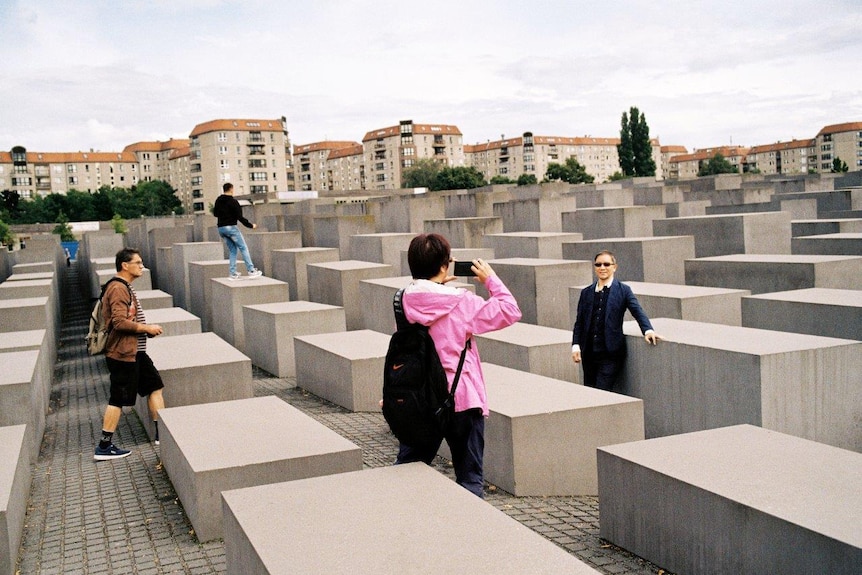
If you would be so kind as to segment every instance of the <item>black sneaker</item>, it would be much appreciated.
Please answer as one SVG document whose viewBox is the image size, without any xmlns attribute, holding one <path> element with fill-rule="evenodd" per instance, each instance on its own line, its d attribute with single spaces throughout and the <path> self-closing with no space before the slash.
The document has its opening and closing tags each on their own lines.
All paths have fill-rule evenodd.
<svg viewBox="0 0 862 575">
<path fill-rule="evenodd" d="M 123 458 L 130 455 L 131 451 L 121 449 L 112 444 L 110 444 L 107 448 L 102 448 L 98 446 L 95 449 L 94 460 L 99 461 L 118 459 Z"/>
</svg>

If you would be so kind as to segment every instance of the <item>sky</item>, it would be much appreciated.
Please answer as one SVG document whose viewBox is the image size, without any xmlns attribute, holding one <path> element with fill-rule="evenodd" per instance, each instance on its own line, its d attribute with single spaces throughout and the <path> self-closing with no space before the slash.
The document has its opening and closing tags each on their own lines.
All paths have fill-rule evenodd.
<svg viewBox="0 0 862 575">
<path fill-rule="evenodd" d="M 635 0 L 438 0 L 432 3 L 386 0 L 148 0 L 0 0 L 0 151 L 22 144 L 30 152 L 118 151 L 135 142 L 186 138 L 197 124 L 221 118 L 286 119 L 291 143 L 299 145 L 328 140 L 361 141 L 367 132 L 409 120 L 422 124 L 447 124 L 459 127 L 466 145 L 523 135 L 619 138 L 621 115 L 634 106 L 644 113 L 652 138 L 691 150 L 724 145 L 752 146 L 813 137 L 826 125 L 862 120 L 862 3 L 858 0 L 639 1 Z"/>
</svg>

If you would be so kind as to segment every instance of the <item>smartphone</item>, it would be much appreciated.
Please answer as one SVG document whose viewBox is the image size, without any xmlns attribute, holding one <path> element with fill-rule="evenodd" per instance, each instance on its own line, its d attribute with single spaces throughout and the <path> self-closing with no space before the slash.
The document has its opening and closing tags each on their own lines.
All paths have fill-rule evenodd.
<svg viewBox="0 0 862 575">
<path fill-rule="evenodd" d="M 454 276 L 475 276 L 476 274 L 472 271 L 471 267 L 473 265 L 471 261 L 455 261 L 454 264 Z"/>
</svg>

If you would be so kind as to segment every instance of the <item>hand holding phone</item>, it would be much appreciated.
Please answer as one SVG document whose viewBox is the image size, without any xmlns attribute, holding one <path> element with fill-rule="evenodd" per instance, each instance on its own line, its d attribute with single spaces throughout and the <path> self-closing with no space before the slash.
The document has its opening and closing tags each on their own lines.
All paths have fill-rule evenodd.
<svg viewBox="0 0 862 575">
<path fill-rule="evenodd" d="M 454 276 L 474 276 L 477 275 L 473 272 L 472 267 L 473 265 L 471 261 L 455 261 L 454 264 Z"/>
</svg>

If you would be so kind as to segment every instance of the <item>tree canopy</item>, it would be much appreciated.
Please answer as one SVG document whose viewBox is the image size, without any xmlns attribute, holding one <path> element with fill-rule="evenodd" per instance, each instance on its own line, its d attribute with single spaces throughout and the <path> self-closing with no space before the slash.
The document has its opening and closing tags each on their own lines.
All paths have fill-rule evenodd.
<svg viewBox="0 0 862 575">
<path fill-rule="evenodd" d="M 487 185 L 483 175 L 476 168 L 472 167 L 443 167 L 438 173 L 429 189 L 434 191 L 441 190 L 471 189 Z"/>
<path fill-rule="evenodd" d="M 731 164 L 721 153 L 717 153 L 705 163 L 702 163 L 697 176 L 704 176 L 731 173 L 738 173 L 738 169 Z"/>
<path fill-rule="evenodd" d="M 624 176 L 632 177 L 655 176 L 656 172 L 656 165 L 653 158 L 648 125 L 644 114 L 639 111 L 637 107 L 631 107 L 628 114 L 624 111 L 621 118 L 620 143 L 617 147 L 621 171 Z"/>
<path fill-rule="evenodd" d="M 402 175 L 402 188 L 431 188 L 437 175 L 440 171 L 442 167 L 440 163 L 430 158 L 424 158 L 417 161 L 411 166 L 403 170 Z"/>
<path fill-rule="evenodd" d="M 536 176 L 533 174 L 521 174 L 516 181 L 518 186 L 532 185 L 538 183 Z"/>
<path fill-rule="evenodd" d="M 849 169 L 847 164 L 837 156 L 832 160 L 832 166 L 831 173 L 839 173 L 848 172 Z"/>
<path fill-rule="evenodd" d="M 586 168 L 580 164 L 575 157 L 570 157 L 566 159 L 565 164 L 551 163 L 548 166 L 545 177 L 547 181 L 562 181 L 574 184 L 585 183 L 593 183 L 594 177 L 586 172 Z"/>
<path fill-rule="evenodd" d="M 184 213 L 180 201 L 169 184 L 162 180 L 143 182 L 129 189 L 104 186 L 92 194 L 72 189 L 65 194 L 50 194 L 43 197 L 37 196 L 30 200 L 18 201 L 16 192 L 3 191 L 3 204 L 0 208 L 0 217 L 12 224 L 61 223 L 62 218 L 66 221 L 108 221 L 116 214 L 126 219 L 138 218 L 144 216 L 159 216 Z"/>
</svg>

